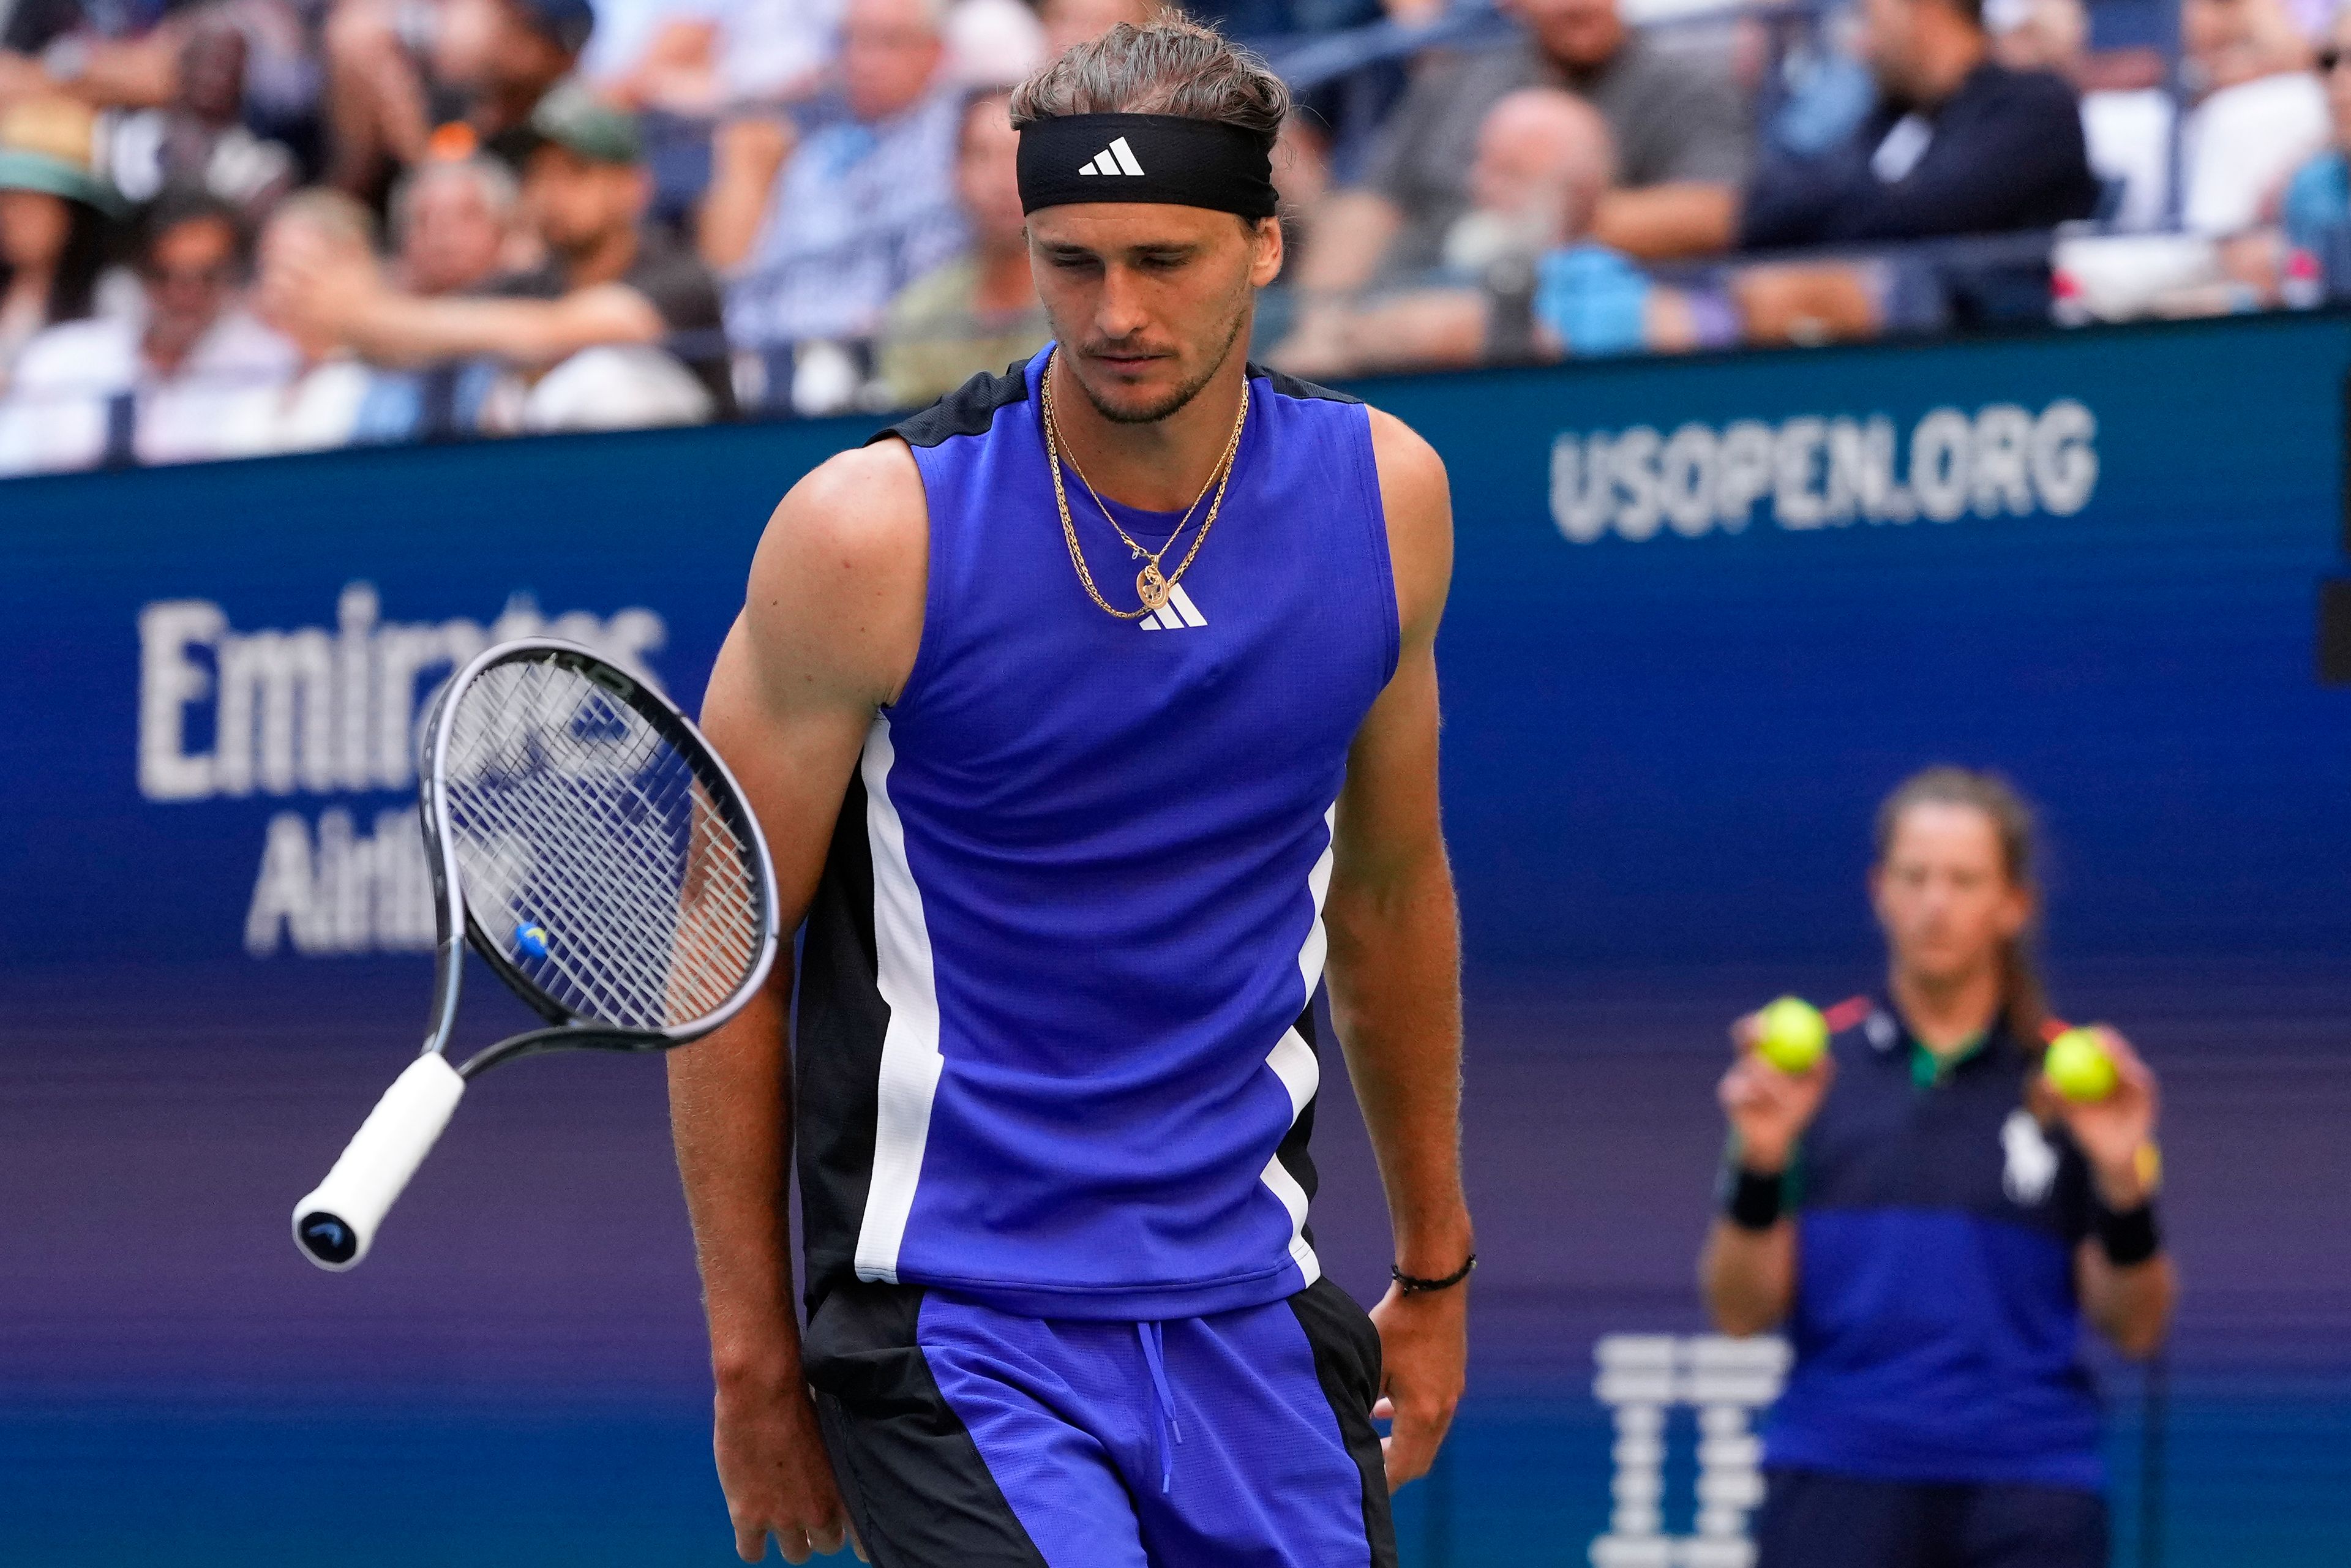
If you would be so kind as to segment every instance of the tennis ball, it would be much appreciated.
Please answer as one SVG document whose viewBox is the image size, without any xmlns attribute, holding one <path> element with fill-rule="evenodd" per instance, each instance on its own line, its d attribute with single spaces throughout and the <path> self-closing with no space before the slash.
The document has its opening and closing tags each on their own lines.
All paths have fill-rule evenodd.
<svg viewBox="0 0 2351 1568">
<path fill-rule="evenodd" d="M 1781 1070 L 1792 1074 L 1808 1071 L 1820 1061 L 1827 1046 L 1828 1031 L 1824 1019 L 1817 1009 L 1796 997 L 1782 997 L 1766 1006 L 1760 1014 L 1757 1048 L 1763 1058 Z"/>
<path fill-rule="evenodd" d="M 2105 1100 L 2116 1088 L 2118 1075 L 2113 1061 L 2095 1029 L 2074 1028 L 2060 1034 L 2047 1046 L 2043 1071 L 2053 1088 L 2065 1098 L 2077 1103 Z"/>
</svg>

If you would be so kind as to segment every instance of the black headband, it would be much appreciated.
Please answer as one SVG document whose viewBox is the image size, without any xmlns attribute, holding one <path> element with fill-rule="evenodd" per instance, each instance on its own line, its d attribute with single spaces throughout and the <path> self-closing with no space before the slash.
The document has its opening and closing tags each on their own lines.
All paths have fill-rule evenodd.
<svg viewBox="0 0 2351 1568">
<path fill-rule="evenodd" d="M 1249 220 L 1271 216 L 1277 212 L 1269 147 L 1258 135 L 1220 122 L 1165 115 L 1103 113 L 1048 118 L 1021 127 L 1018 160 L 1019 183 L 1025 214 L 1053 205 L 1101 202 L 1169 204 L 1233 213 Z"/>
</svg>

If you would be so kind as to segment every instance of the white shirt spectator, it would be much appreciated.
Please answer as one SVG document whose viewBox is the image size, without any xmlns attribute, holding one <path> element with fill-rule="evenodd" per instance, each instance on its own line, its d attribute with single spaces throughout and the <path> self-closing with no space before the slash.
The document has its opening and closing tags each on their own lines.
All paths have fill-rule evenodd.
<svg viewBox="0 0 2351 1568">
<path fill-rule="evenodd" d="M 815 75 L 831 61 L 843 7 L 842 0 L 719 0 L 719 69 L 721 89 L 727 102 L 769 101 L 791 91 L 805 91 Z"/>
<path fill-rule="evenodd" d="M 2241 233 L 2258 225 L 2295 169 L 2330 139 L 2331 128 L 2324 88 L 2314 72 L 2304 70 L 2262 77 L 2214 91 L 2189 112 L 2182 129 L 2183 224 L 2191 231 L 2217 236 Z"/>
<path fill-rule="evenodd" d="M 2110 219 L 2115 228 L 2135 232 L 2155 229 L 2164 224 L 2168 195 L 2174 103 L 2167 90 L 2158 88 L 2090 92 L 2082 99 L 2082 115 L 2089 163 L 2103 181 L 2119 183 L 2123 194 Z"/>
<path fill-rule="evenodd" d="M 351 444 L 358 434 L 360 413 L 376 381 L 375 372 L 352 357 L 338 356 L 299 370 L 277 384 L 259 384 L 235 390 L 219 399 L 215 406 L 219 455 L 256 455 L 334 449 Z"/>
<path fill-rule="evenodd" d="M 283 387 L 297 370 L 297 351 L 287 340 L 240 311 L 225 313 L 199 339 L 177 374 L 167 380 L 157 376 L 139 352 L 141 323 L 134 319 L 103 318 L 59 325 L 42 333 L 24 350 L 7 399 L 0 403 L 0 474 L 68 471 L 93 467 L 109 456 L 110 406 L 127 392 L 132 416 L 131 455 L 141 465 L 194 461 L 236 455 L 242 449 L 227 442 L 220 413 L 225 398 Z"/>
</svg>

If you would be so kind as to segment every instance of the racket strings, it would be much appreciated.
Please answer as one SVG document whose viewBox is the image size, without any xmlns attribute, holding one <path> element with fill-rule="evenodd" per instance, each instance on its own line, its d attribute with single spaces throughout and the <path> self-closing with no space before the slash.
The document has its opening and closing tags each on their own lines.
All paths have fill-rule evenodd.
<svg viewBox="0 0 2351 1568">
<path fill-rule="evenodd" d="M 485 935 L 531 980 L 575 1015 L 629 1029 L 676 1029 L 718 1010 L 749 977 L 760 949 L 761 885 L 754 859 L 695 767 L 646 717 L 554 657 L 496 664 L 458 695 L 443 783 L 465 898 Z"/>
</svg>

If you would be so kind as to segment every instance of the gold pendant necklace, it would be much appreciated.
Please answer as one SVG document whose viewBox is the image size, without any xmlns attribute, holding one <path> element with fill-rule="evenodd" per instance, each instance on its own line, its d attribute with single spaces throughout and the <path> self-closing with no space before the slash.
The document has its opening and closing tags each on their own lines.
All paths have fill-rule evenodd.
<svg viewBox="0 0 2351 1568">
<path fill-rule="evenodd" d="M 1124 612 L 1111 606 L 1097 589 L 1075 531 L 1061 472 L 1061 439 L 1053 411 L 1051 387 L 1052 360 L 1049 360 L 1041 382 L 1040 405 L 1057 507 L 1071 559 L 1084 590 L 1098 607 L 1114 618 L 1133 621 L 1158 612 L 1166 605 L 1176 585 L 1194 560 L 1219 512 L 1235 463 L 1248 409 L 1248 385 L 1244 379 L 1240 406 L 1228 444 L 1199 494 L 1158 551 L 1145 549 L 1126 532 L 1095 491 L 1072 455 L 1069 462 L 1106 520 L 1129 547 L 1133 556 L 1146 562 L 1136 575 L 1135 586 L 1141 608 Z M 1172 573 L 1165 571 L 1161 562 L 1186 528 L 1213 483 L 1216 493 L 1188 549 Z"/>
</svg>

